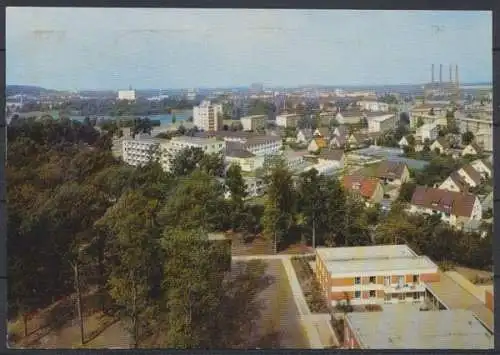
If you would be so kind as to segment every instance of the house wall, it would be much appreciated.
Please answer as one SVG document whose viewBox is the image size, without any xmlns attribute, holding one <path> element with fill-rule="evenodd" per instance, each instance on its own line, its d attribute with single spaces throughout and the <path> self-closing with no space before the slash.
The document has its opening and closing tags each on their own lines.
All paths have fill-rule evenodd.
<svg viewBox="0 0 500 355">
<path fill-rule="evenodd" d="M 481 174 L 487 174 L 490 178 L 492 177 L 492 173 L 490 169 L 482 162 L 483 161 L 479 159 L 474 161 L 471 164 L 473 168 Z"/>
<path fill-rule="evenodd" d="M 438 141 L 434 141 L 430 146 L 430 149 L 432 152 L 436 150 L 434 149 L 438 149 L 441 155 L 442 154 L 444 153 L 444 149 Z"/>
<path fill-rule="evenodd" d="M 451 177 L 448 177 L 439 187 L 439 189 L 447 190 L 450 191 L 461 192 L 460 188 L 457 186 Z"/>
<path fill-rule="evenodd" d="M 370 200 L 373 204 L 379 203 L 383 200 L 384 192 L 384 190 L 381 184 L 377 184 L 377 186 Z"/>
<path fill-rule="evenodd" d="M 479 153 L 470 145 L 469 145 L 465 147 L 462 152 L 462 155 L 466 155 L 467 154 L 472 155 L 476 155 Z"/>
<path fill-rule="evenodd" d="M 462 177 L 469 186 L 473 187 L 477 186 L 477 185 L 474 180 L 470 178 L 470 176 L 465 172 L 466 171 L 462 168 L 458 170 L 458 174 Z"/>
</svg>

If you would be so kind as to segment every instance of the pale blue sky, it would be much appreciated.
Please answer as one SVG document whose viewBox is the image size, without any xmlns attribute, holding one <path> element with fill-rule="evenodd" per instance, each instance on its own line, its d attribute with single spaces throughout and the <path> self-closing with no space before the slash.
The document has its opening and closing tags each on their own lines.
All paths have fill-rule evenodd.
<svg viewBox="0 0 500 355">
<path fill-rule="evenodd" d="M 492 20 L 490 12 L 287 10 L 160 9 L 6 8 L 7 84 L 37 85 L 54 89 L 123 89 L 131 85 L 135 88 L 174 88 L 248 86 L 253 82 L 261 82 L 267 85 L 297 86 L 310 84 L 345 85 L 421 83 L 429 81 L 431 64 L 436 63 L 436 79 L 439 63 L 444 64 L 443 79 L 449 78 L 448 64 L 458 64 L 461 82 L 492 81 Z"/>
</svg>

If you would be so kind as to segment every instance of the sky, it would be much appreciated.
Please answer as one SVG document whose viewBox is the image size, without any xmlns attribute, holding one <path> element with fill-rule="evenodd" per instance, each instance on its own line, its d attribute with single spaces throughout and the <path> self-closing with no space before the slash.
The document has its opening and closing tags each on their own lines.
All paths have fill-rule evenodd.
<svg viewBox="0 0 500 355">
<path fill-rule="evenodd" d="M 435 63 L 437 79 L 439 64 L 443 64 L 443 80 L 449 79 L 449 65 L 459 64 L 460 82 L 492 82 L 492 12 L 422 11 L 268 10 L 190 9 L 13 8 L 6 8 L 6 33 L 7 85 L 35 85 L 58 90 L 93 90 L 151 89 L 248 86 L 256 82 L 269 86 L 291 87 L 305 85 L 378 85 L 419 84 L 431 81 L 431 64 Z"/>
</svg>

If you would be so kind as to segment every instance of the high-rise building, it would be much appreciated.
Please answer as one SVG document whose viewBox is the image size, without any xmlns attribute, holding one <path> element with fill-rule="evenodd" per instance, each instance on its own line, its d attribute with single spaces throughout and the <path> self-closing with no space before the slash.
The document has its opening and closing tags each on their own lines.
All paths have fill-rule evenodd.
<svg viewBox="0 0 500 355">
<path fill-rule="evenodd" d="M 222 104 L 213 104 L 209 101 L 202 101 L 199 106 L 193 107 L 193 124 L 201 130 L 208 131 L 216 131 L 221 130 L 223 125 L 222 114 Z"/>
</svg>

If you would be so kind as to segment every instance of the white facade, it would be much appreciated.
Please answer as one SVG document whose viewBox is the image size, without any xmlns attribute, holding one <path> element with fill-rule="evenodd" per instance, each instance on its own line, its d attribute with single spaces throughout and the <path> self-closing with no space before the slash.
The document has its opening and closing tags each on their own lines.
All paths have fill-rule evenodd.
<svg viewBox="0 0 500 355">
<path fill-rule="evenodd" d="M 427 123 L 416 129 L 415 139 L 418 141 L 423 142 L 427 139 L 431 141 L 434 141 L 438 136 L 439 128 L 437 123 L 433 122 L 434 123 Z"/>
<path fill-rule="evenodd" d="M 457 192 L 462 192 L 460 188 L 454 181 L 451 177 L 449 177 L 437 188 L 444 190 L 452 191 Z"/>
<path fill-rule="evenodd" d="M 278 115 L 276 118 L 276 125 L 282 127 L 296 127 L 298 122 L 300 118 L 300 115 L 294 114 L 281 114 L 283 115 Z"/>
<path fill-rule="evenodd" d="M 395 128 L 396 128 L 397 122 L 396 115 L 392 114 L 388 115 L 385 115 L 377 117 L 372 117 L 368 118 L 368 130 L 370 133 L 383 132 L 391 130 Z"/>
<path fill-rule="evenodd" d="M 136 100 L 136 94 L 135 90 L 122 90 L 118 91 L 118 100 L 123 100 L 132 101 Z"/>
<path fill-rule="evenodd" d="M 162 143 L 160 147 L 162 155 L 160 161 L 164 170 L 167 171 L 170 169 L 170 160 L 183 149 L 194 147 L 201 148 L 205 154 L 224 153 L 226 148 L 226 142 L 210 138 L 203 138 L 182 136 L 180 137 L 174 137 L 170 140 Z"/>
<path fill-rule="evenodd" d="M 388 112 L 389 110 L 389 104 L 381 102 L 373 101 L 359 101 L 357 104 L 361 109 L 373 112 Z"/>
<path fill-rule="evenodd" d="M 477 171 L 482 175 L 480 176 L 491 178 L 492 176 L 492 169 L 487 165 L 480 159 L 478 159 L 471 162 L 471 166 Z"/>
<path fill-rule="evenodd" d="M 208 131 L 216 131 L 221 130 L 223 125 L 222 114 L 222 104 L 213 104 L 209 101 L 202 101 L 199 106 L 193 106 L 193 124 L 201 130 Z"/>
<path fill-rule="evenodd" d="M 242 158 L 243 157 L 228 156 L 224 157 L 227 164 L 238 164 L 243 172 L 253 172 L 260 168 L 262 168 L 264 164 L 265 158 L 264 156 L 257 156 L 253 155 L 255 156 Z"/>
<path fill-rule="evenodd" d="M 264 115 L 255 115 L 251 116 L 246 116 L 241 118 L 240 121 L 243 127 L 244 132 L 245 131 L 255 131 L 259 129 L 265 128 L 266 122 L 266 116 Z"/>
<path fill-rule="evenodd" d="M 281 152 L 283 145 L 282 139 L 271 136 L 257 136 L 248 139 L 244 144 L 244 148 L 257 156 L 273 155 Z"/>
<path fill-rule="evenodd" d="M 162 141 L 154 139 L 148 138 L 141 138 L 140 136 L 135 139 L 126 139 L 122 140 L 122 157 L 125 163 L 134 166 L 139 166 L 147 164 L 153 157 L 153 155 L 158 154 L 157 157 L 159 157 L 159 148 Z"/>
<path fill-rule="evenodd" d="M 244 182 L 246 186 L 247 198 L 262 196 L 265 192 L 266 187 L 264 181 L 261 179 L 253 177 L 244 177 Z"/>
</svg>

